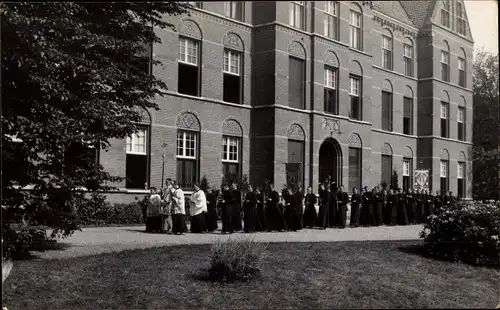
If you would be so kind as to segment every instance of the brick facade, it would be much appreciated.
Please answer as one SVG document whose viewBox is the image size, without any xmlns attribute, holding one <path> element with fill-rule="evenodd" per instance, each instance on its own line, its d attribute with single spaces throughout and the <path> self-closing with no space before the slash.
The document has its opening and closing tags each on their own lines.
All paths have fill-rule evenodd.
<svg viewBox="0 0 500 310">
<path fill-rule="evenodd" d="M 403 1 L 342 1 L 338 2 L 339 41 L 323 36 L 324 2 L 305 2 L 304 15 L 304 30 L 289 26 L 289 1 L 272 2 L 256 1 L 244 3 L 243 22 L 224 17 L 224 2 L 203 2 L 201 8 L 193 8 L 190 16 L 166 17 L 177 29 L 154 29 L 163 42 L 153 46 L 153 57 L 164 64 L 153 68 L 153 73 L 169 86 L 163 97 L 156 98 L 160 111 L 151 111 L 149 186 L 161 187 L 162 152 L 165 152 L 165 177 L 176 177 L 176 150 L 177 120 L 185 113 L 193 113 L 200 124 L 200 140 L 199 177 L 206 175 L 211 186 L 220 186 L 222 171 L 221 155 L 223 123 L 229 119 L 236 121 L 242 128 L 241 174 L 248 174 L 252 183 L 261 184 L 267 179 L 275 183 L 277 188 L 286 183 L 285 164 L 288 160 L 288 142 L 292 125 L 299 125 L 304 133 L 304 182 L 316 189 L 319 181 L 319 152 L 323 141 L 333 138 L 341 148 L 341 183 L 348 185 L 349 146 L 360 147 L 362 151 L 362 185 L 375 186 L 381 180 L 381 154 L 391 150 L 393 168 L 402 174 L 403 157 L 411 156 L 414 169 L 432 169 L 432 191 L 439 190 L 439 165 L 443 153 L 449 154 L 449 188 L 457 194 L 457 160 L 466 160 L 466 197 L 471 197 L 472 179 L 472 89 L 472 59 L 473 43 L 470 35 L 463 37 L 439 25 L 440 1 L 427 8 L 428 12 L 426 19 L 420 20 L 414 6 Z M 201 43 L 201 95 L 197 97 L 177 93 L 179 34 L 198 37 Z M 237 35 L 241 41 L 242 56 L 243 100 L 242 105 L 223 102 L 223 50 L 228 41 L 223 38 L 230 33 Z M 305 109 L 301 110 L 289 107 L 289 79 L 288 60 L 290 55 L 305 59 Z M 338 68 L 338 91 L 339 115 L 325 114 L 323 106 L 324 64 Z M 101 154 L 101 162 L 108 171 L 121 176 L 125 175 L 125 141 L 114 141 L 112 149 Z M 349 74 L 362 75 L 362 120 L 349 119 Z M 351 8 L 362 13 L 362 50 L 349 47 L 350 32 L 349 23 Z M 393 96 L 393 132 L 382 131 L 382 89 L 391 88 Z M 440 104 L 446 92 L 449 96 L 450 138 L 440 138 Z M 413 98 L 413 135 L 403 135 L 403 96 Z M 393 70 L 382 68 L 382 35 L 391 35 L 393 42 Z M 450 48 L 450 82 L 441 82 L 440 67 L 440 55 L 444 39 Z M 466 141 L 457 141 L 457 111 L 459 104 L 466 107 Z M 413 77 L 404 75 L 403 44 L 411 44 L 413 48 Z M 464 52 L 466 56 L 466 87 L 458 86 L 458 59 Z M 164 148 L 160 147 L 163 141 L 168 145 Z"/>
</svg>

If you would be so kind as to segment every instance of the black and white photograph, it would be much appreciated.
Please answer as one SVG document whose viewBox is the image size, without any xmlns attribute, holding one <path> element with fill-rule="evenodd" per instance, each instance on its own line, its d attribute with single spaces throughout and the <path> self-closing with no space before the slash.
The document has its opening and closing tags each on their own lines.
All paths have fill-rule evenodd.
<svg viewBox="0 0 500 310">
<path fill-rule="evenodd" d="M 350 309 L 500 308 L 500 109 L 497 0 L 396 0 L 392 1 L 315 1 L 1 2 L 1 104 L 2 310 L 59 309 Z"/>
</svg>

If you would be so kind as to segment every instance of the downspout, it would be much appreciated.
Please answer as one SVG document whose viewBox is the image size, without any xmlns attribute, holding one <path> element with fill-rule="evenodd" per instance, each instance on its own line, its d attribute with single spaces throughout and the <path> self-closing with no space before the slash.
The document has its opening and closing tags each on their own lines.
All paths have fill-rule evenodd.
<svg viewBox="0 0 500 310">
<path fill-rule="evenodd" d="M 310 130 L 309 145 L 309 186 L 314 188 L 313 183 L 313 174 L 314 160 L 313 156 L 314 150 L 314 113 L 310 112 L 309 115 Z M 314 71 L 315 65 L 315 61 L 314 36 L 310 36 L 310 46 L 311 74 L 310 79 L 311 83 L 310 98 L 310 111 L 314 111 L 315 107 L 314 102 L 314 94 L 315 84 L 314 86 L 315 76 Z M 311 32 L 315 31 L 315 2 L 311 2 Z"/>
</svg>

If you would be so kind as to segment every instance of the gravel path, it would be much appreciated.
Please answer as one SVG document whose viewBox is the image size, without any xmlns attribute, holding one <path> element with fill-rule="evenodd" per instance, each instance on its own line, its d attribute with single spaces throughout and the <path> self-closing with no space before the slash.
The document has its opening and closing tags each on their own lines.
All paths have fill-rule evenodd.
<svg viewBox="0 0 500 310">
<path fill-rule="evenodd" d="M 76 232 L 69 238 L 60 241 L 69 246 L 63 250 L 53 250 L 37 253 L 43 259 L 53 259 L 92 255 L 134 249 L 142 249 L 154 247 L 184 244 L 210 244 L 218 240 L 225 240 L 231 238 L 251 238 L 259 242 L 325 242 L 348 241 L 389 240 L 410 240 L 419 239 L 418 234 L 422 229 L 422 225 L 413 225 L 409 226 L 396 226 L 364 227 L 340 229 L 328 229 L 324 230 L 306 229 L 298 232 L 262 233 L 249 234 L 237 233 L 230 235 L 222 235 L 219 229 L 216 233 L 174 235 L 145 233 L 145 226 L 120 227 L 84 228 L 82 232 Z"/>
</svg>

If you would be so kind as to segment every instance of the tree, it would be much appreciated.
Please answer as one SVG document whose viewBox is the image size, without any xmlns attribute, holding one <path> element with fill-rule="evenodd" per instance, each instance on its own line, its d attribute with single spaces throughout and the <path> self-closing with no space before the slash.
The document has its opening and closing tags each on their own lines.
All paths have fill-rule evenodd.
<svg viewBox="0 0 500 310">
<path fill-rule="evenodd" d="M 152 61 L 150 56 L 152 43 L 161 41 L 152 31 L 153 27 L 165 28 L 174 26 L 163 20 L 163 16 L 187 13 L 188 4 L 177 2 L 117 2 L 109 3 L 59 2 L 35 3 L 0 3 L 2 48 L 2 148 L 3 163 L 2 180 L 2 207 L 6 218 L 2 217 L 2 229 L 9 229 L 12 222 L 18 222 L 21 218 L 54 228 L 53 236 L 60 234 L 67 237 L 78 227 L 78 220 L 75 216 L 75 203 L 85 198 L 82 188 L 95 192 L 111 189 L 110 183 L 121 179 L 105 172 L 95 159 L 95 149 L 107 150 L 110 139 L 124 139 L 137 131 L 134 123 L 140 121 L 142 112 L 150 108 L 159 109 L 153 99 L 168 87 L 148 72 L 151 65 L 160 65 L 159 61 Z M 32 191 L 21 190 L 27 186 L 33 186 Z"/>
<path fill-rule="evenodd" d="M 476 54 L 473 66 L 473 76 L 474 78 L 473 89 L 473 185 L 474 197 L 481 199 L 500 199 L 500 115 L 499 92 L 499 61 L 498 56 L 481 50 Z"/>
</svg>

